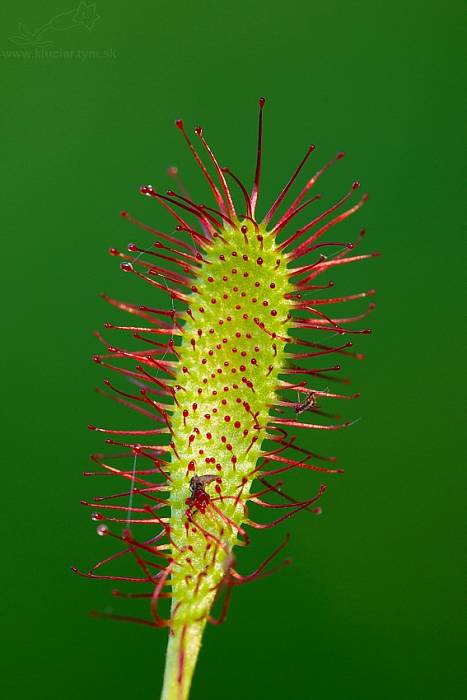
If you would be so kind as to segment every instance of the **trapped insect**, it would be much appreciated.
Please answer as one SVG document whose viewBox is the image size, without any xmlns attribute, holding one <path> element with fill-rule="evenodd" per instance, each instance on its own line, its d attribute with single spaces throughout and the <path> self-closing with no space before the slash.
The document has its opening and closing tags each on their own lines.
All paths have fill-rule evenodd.
<svg viewBox="0 0 467 700">
<path fill-rule="evenodd" d="M 191 514 L 190 510 L 194 508 L 204 514 L 208 505 L 209 505 L 211 499 L 204 488 L 215 480 L 222 481 L 217 473 L 212 475 L 195 476 L 190 479 L 189 487 L 192 495 L 186 499 L 185 504 L 191 508 L 186 512 Z"/>
<path fill-rule="evenodd" d="M 316 395 L 312 392 L 306 395 L 304 400 L 296 404 L 295 405 L 294 409 L 297 414 L 304 413 L 306 410 L 314 408 L 317 406 L 317 402 L 315 396 Z"/>
</svg>

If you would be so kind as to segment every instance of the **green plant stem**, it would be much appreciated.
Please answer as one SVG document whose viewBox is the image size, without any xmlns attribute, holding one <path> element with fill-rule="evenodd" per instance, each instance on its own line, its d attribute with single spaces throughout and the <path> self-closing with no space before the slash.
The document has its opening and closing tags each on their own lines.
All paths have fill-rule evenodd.
<svg viewBox="0 0 467 700">
<path fill-rule="evenodd" d="M 201 644 L 202 636 L 206 622 L 205 620 L 194 622 L 186 626 L 184 635 L 179 627 L 174 634 L 170 633 L 167 648 L 163 687 L 161 696 L 161 700 L 187 700 L 189 693 L 193 674 Z"/>
</svg>

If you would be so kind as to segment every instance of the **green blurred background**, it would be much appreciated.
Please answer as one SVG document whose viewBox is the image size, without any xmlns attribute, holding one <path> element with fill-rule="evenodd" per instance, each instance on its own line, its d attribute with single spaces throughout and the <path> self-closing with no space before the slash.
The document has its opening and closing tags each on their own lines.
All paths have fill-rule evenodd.
<svg viewBox="0 0 467 700">
<path fill-rule="evenodd" d="M 311 142 L 319 145 L 308 172 L 343 147 L 348 154 L 320 186 L 332 202 L 356 176 L 372 196 L 362 212 L 338 232 L 347 240 L 367 226 L 366 250 L 381 249 L 385 256 L 335 275 L 343 292 L 378 287 L 378 308 L 371 322 L 375 335 L 357 341 L 367 361 L 345 363 L 360 401 L 340 406 L 346 417 L 363 419 L 347 432 L 304 436 L 307 446 L 337 455 L 347 474 L 329 478 L 323 517 L 314 519 L 302 513 L 281 531 L 259 537 L 239 563 L 245 572 L 289 529 L 294 567 L 236 592 L 226 625 L 207 630 L 191 697 L 197 698 L 462 698 L 463 628 L 461 495 L 466 482 L 460 442 L 466 392 L 461 388 L 465 336 L 460 309 L 463 273 L 461 215 L 464 176 L 463 65 L 466 34 L 462 2 L 396 1 L 256 2 L 98 2 L 82 14 L 88 24 L 67 26 L 74 1 L 3 3 L 0 40 L 2 87 L 2 317 L 4 360 L 2 375 L 3 535 L 2 578 L 3 698 L 158 698 L 166 639 L 164 632 L 89 619 L 87 611 L 108 606 L 110 585 L 82 580 L 69 573 L 72 563 L 86 568 L 110 550 L 78 501 L 104 489 L 81 478 L 88 454 L 101 448 L 99 436 L 86 431 L 87 422 L 125 424 L 127 416 L 92 393 L 106 375 L 88 359 L 98 346 L 91 333 L 114 315 L 96 296 L 101 291 L 155 306 L 160 299 L 136 280 L 122 274 L 105 249 L 135 240 L 148 245 L 152 240 L 117 217 L 122 208 L 157 226 L 169 223 L 156 205 L 137 194 L 142 182 L 168 187 L 167 166 L 178 164 L 197 197 L 204 197 L 201 181 L 172 121 L 181 115 L 191 127 L 200 122 L 221 160 L 247 179 L 254 169 L 257 96 L 266 95 L 263 207 L 267 205 Z M 51 55 L 19 43 L 20 37 L 53 21 L 40 35 Z M 311 493 L 320 481 L 312 473 L 292 477 L 294 494 Z"/>
</svg>

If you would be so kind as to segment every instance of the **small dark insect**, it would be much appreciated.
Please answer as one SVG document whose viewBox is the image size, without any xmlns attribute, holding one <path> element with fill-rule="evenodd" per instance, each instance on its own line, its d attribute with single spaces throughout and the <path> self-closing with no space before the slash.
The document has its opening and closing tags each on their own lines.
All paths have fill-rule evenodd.
<svg viewBox="0 0 467 700">
<path fill-rule="evenodd" d="M 304 412 L 309 409 L 316 408 L 317 404 L 314 393 L 311 393 L 306 396 L 304 400 L 296 404 L 294 408 L 296 413 L 300 414 Z"/>
<path fill-rule="evenodd" d="M 189 486 L 192 495 L 186 499 L 185 503 L 189 508 L 189 513 L 193 507 L 204 514 L 206 509 L 210 502 L 210 496 L 205 492 L 205 487 L 218 478 L 218 475 L 208 474 L 209 475 L 197 476 L 193 476 L 190 481 Z"/>
</svg>

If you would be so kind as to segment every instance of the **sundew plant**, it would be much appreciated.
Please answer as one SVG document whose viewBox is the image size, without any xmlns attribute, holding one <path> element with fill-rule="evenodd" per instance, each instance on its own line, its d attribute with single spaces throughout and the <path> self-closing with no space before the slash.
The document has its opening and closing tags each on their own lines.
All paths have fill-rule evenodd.
<svg viewBox="0 0 467 700">
<path fill-rule="evenodd" d="M 314 188 L 328 169 L 345 155 L 340 153 L 310 176 L 303 176 L 315 147 L 310 145 L 295 171 L 265 214 L 257 216 L 262 162 L 262 129 L 264 98 L 260 99 L 256 165 L 251 190 L 215 157 L 199 126 L 191 138 L 180 119 L 176 123 L 201 172 L 213 201 L 198 204 L 189 196 L 174 167 L 171 171 L 177 190 L 161 191 L 147 184 L 139 191 L 173 215 L 174 230 L 164 233 L 122 211 L 123 218 L 154 238 L 149 247 L 130 243 L 127 252 L 111 249 L 122 269 L 146 284 L 145 304 L 125 302 L 103 295 L 119 317 L 104 325 L 113 341 L 96 333 L 105 350 L 93 359 L 116 379 L 105 379 L 101 393 L 137 413 L 140 429 L 88 427 L 105 435 L 111 454 L 93 454 L 96 470 L 85 474 L 99 477 L 99 483 L 120 482 L 112 493 L 85 501 L 99 534 L 114 542 L 110 553 L 89 571 L 74 570 L 85 578 L 110 580 L 115 598 L 142 599 L 148 616 L 140 618 L 127 608 L 106 616 L 169 630 L 162 700 L 183 700 L 187 698 L 206 622 L 217 624 L 225 618 L 232 589 L 263 577 L 276 568 L 271 562 L 286 545 L 287 535 L 251 574 L 237 571 L 238 546 L 247 546 L 257 531 L 274 528 L 301 511 L 318 514 L 325 487 L 322 478 L 340 471 L 331 459 L 307 450 L 299 436 L 306 430 L 338 431 L 349 426 L 328 412 L 331 399 L 353 400 L 359 395 L 329 390 L 340 369 L 341 357 L 362 358 L 353 352 L 350 338 L 370 333 L 361 323 L 375 304 L 349 314 L 342 305 L 373 295 L 373 290 L 346 295 L 334 293 L 331 275 L 342 266 L 375 256 L 357 251 L 365 231 L 352 242 L 328 239 L 328 234 L 363 206 L 367 196 L 358 197 L 359 182 L 354 182 L 343 197 L 296 229 L 296 217 L 305 210 L 315 212 L 320 198 Z M 308 493 L 292 496 L 283 487 L 283 480 L 294 469 L 311 473 Z M 151 301 L 154 288 L 168 295 L 166 307 L 157 309 Z M 130 314 L 131 321 L 122 321 L 120 311 Z"/>
</svg>

